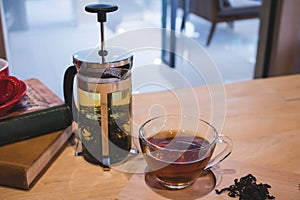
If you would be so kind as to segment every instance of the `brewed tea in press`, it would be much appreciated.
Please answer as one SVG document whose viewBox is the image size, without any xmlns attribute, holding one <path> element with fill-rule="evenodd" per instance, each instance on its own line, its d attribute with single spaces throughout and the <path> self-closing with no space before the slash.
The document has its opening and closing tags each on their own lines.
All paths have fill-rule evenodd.
<svg viewBox="0 0 300 200">
<path fill-rule="evenodd" d="M 86 12 L 97 13 L 97 18 L 100 23 L 101 44 L 95 48 L 87 49 L 76 52 L 73 56 L 73 65 L 66 70 L 64 80 L 64 94 L 66 102 L 72 109 L 74 120 L 78 125 L 78 131 L 82 145 L 82 150 L 81 154 L 89 162 L 101 165 L 105 170 L 109 170 L 111 165 L 124 161 L 131 151 L 131 128 L 132 124 L 131 107 L 131 71 L 133 59 L 133 55 L 129 52 L 120 48 L 113 48 L 105 47 L 104 32 L 104 27 L 103 23 L 106 22 L 106 13 L 115 11 L 119 8 L 115 5 L 97 4 L 85 6 Z M 77 97 L 73 97 L 73 85 L 74 77 L 76 77 L 77 86 L 76 87 Z"/>
</svg>

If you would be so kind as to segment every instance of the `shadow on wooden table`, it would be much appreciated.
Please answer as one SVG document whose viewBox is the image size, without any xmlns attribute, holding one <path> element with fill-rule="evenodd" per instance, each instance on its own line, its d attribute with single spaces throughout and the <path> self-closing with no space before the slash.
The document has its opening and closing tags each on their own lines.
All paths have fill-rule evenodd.
<svg viewBox="0 0 300 200">
<path fill-rule="evenodd" d="M 155 176 L 153 173 L 149 172 L 145 174 L 145 182 L 153 192 L 157 193 L 159 195 L 169 199 L 179 200 L 184 199 L 188 200 L 189 199 L 197 199 L 205 196 L 209 194 L 215 187 L 216 182 L 216 178 L 214 174 L 211 170 L 207 170 L 203 172 L 203 173 L 197 180 L 193 185 L 181 190 L 170 190 L 160 185 Z"/>
</svg>

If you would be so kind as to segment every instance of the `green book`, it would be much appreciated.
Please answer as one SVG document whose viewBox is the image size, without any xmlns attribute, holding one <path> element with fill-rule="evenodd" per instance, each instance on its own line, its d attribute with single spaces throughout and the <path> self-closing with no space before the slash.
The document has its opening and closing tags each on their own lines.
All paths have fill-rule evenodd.
<svg viewBox="0 0 300 200">
<path fill-rule="evenodd" d="M 60 130 L 64 129 L 70 125 L 72 121 L 72 115 L 69 107 L 62 100 L 40 81 L 37 79 L 29 79 L 24 81 L 27 87 L 26 95 L 22 98 L 19 104 L 11 110 L 9 112 L 7 115 L 0 117 L 0 146 L 6 144 L 38 136 Z"/>
</svg>

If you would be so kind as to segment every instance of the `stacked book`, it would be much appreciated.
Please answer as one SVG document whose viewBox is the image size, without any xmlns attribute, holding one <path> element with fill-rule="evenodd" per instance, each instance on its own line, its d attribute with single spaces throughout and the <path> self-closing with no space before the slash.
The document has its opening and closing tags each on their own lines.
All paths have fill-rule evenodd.
<svg viewBox="0 0 300 200">
<path fill-rule="evenodd" d="M 69 127 L 72 121 L 71 113 L 69 108 L 63 101 L 41 82 L 37 79 L 29 79 L 24 81 L 27 87 L 26 95 L 22 99 L 8 114 L 0 117 L 0 185 L 23 189 L 29 189 L 33 186 L 65 147 L 72 133 Z"/>
</svg>

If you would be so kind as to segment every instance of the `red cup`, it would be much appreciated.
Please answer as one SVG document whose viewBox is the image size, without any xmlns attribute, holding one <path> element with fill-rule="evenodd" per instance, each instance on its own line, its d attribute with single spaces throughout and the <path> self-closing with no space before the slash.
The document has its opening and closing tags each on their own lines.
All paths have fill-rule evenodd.
<svg viewBox="0 0 300 200">
<path fill-rule="evenodd" d="M 0 58 L 0 76 L 8 76 L 9 74 L 9 69 L 8 62 L 5 60 Z"/>
<path fill-rule="evenodd" d="M 0 76 L 0 105 L 2 105 L 12 100 L 19 92 L 20 86 L 21 86 L 20 81 L 20 80 L 13 76 Z"/>
<path fill-rule="evenodd" d="M 5 60 L 0 58 L 0 117 L 4 116 L 5 115 L 15 106 L 16 106 L 26 93 L 27 88 L 25 83 L 17 78 L 9 75 L 9 69 L 8 62 Z"/>
<path fill-rule="evenodd" d="M 19 79 L 13 76 L 9 76 L 9 69 L 8 62 L 5 60 L 0 58 L 0 105 L 2 105 L 10 101 L 18 94 L 20 87 L 21 84 Z"/>
</svg>

